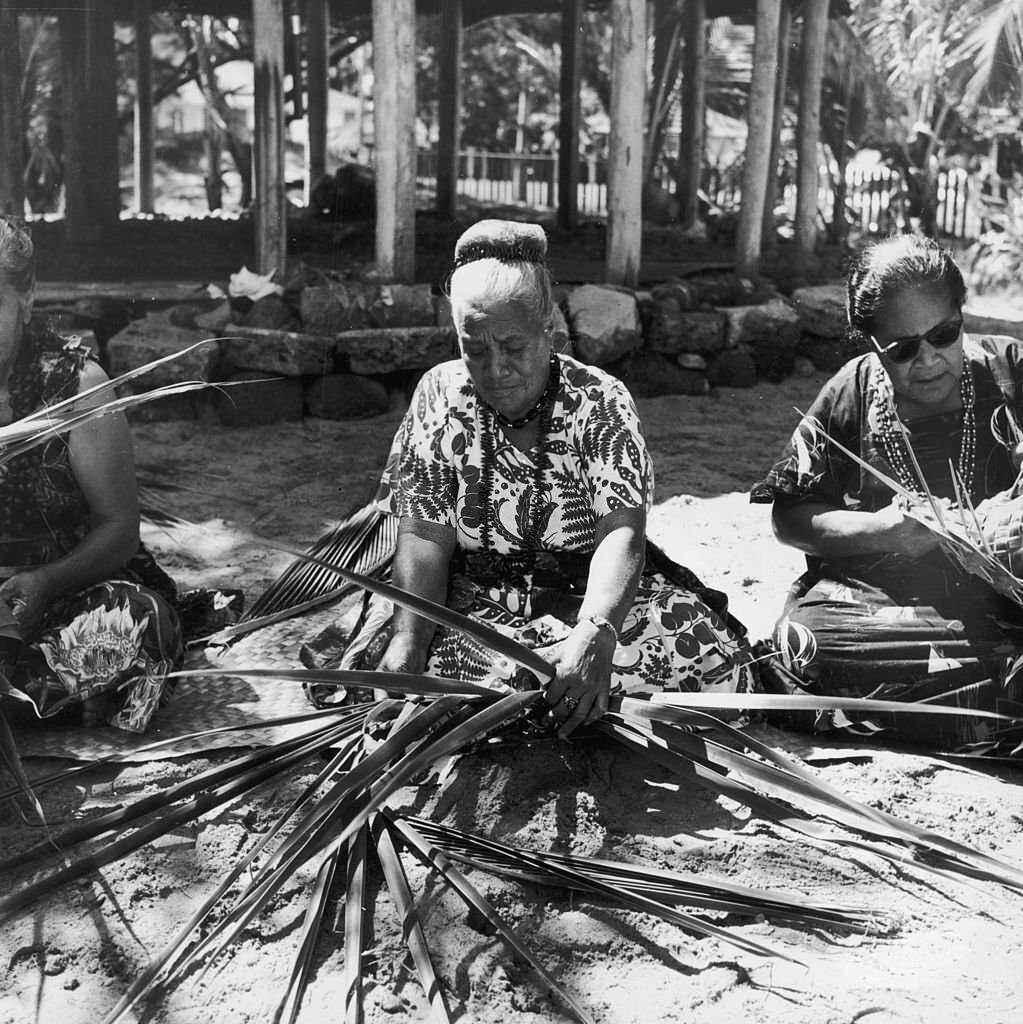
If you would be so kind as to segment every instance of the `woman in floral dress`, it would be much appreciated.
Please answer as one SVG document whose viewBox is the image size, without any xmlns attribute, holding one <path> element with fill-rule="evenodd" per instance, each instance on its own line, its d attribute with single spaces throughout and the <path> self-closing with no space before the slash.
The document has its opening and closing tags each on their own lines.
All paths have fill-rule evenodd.
<svg viewBox="0 0 1023 1024">
<path fill-rule="evenodd" d="M 379 506 L 401 519 L 392 575 L 397 586 L 470 614 L 542 651 L 557 671 L 545 694 L 564 735 L 605 713 L 612 688 L 633 692 L 712 689 L 739 692 L 749 687 L 752 656 L 741 626 L 727 615 L 725 596 L 708 588 L 645 541 L 646 518 L 653 496 L 653 472 L 634 404 L 626 388 L 612 376 L 554 351 L 551 338 L 554 306 L 545 258 L 547 240 L 539 226 L 486 220 L 467 231 L 458 242 L 449 295 L 462 358 L 433 367 L 420 382 L 395 440 L 378 496 Z M 480 680 L 511 671 L 465 636 L 398 608 L 378 668 Z"/>
<path fill-rule="evenodd" d="M 166 674 L 182 656 L 182 642 L 173 583 L 139 544 L 139 512 L 131 440 L 124 415 L 104 415 L 9 460 L 0 448 L 0 696 L 31 702 L 38 714 L 50 715 L 70 704 L 80 704 L 85 724 L 109 724 L 140 733 L 167 692 Z M 33 318 L 34 268 L 32 241 L 22 229 L 0 217 L 0 426 L 105 382 L 107 377 L 78 341 L 65 342 Z"/>
</svg>

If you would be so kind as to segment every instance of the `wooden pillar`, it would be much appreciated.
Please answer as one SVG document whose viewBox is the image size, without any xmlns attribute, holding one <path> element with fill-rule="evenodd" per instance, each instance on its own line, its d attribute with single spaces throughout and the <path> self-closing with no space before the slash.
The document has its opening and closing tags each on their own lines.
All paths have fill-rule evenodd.
<svg viewBox="0 0 1023 1024">
<path fill-rule="evenodd" d="M 756 278 L 759 272 L 762 243 L 763 214 L 770 157 L 777 58 L 778 35 L 781 0 L 758 0 L 752 77 L 747 108 L 747 141 L 742 178 L 742 200 L 736 241 L 736 271 L 741 277 Z"/>
<path fill-rule="evenodd" d="M 0 0 L 0 214 L 7 213 L 20 217 L 24 215 L 25 194 L 24 187 L 24 135 L 22 115 L 21 76 L 18 11 L 14 0 Z"/>
<path fill-rule="evenodd" d="M 150 213 L 154 208 L 153 177 L 154 138 L 153 121 L 151 22 L 150 0 L 134 0 L 137 68 L 137 86 L 134 125 L 135 193 L 136 206 L 139 212 Z"/>
<path fill-rule="evenodd" d="M 329 102 L 329 37 L 330 21 L 327 0 L 306 0 L 305 25 L 308 85 L 307 110 L 308 144 L 306 201 L 308 205 L 311 192 L 327 173 L 327 137 Z"/>
<path fill-rule="evenodd" d="M 642 223 L 641 203 L 643 164 L 644 105 L 646 81 L 646 0 L 612 0 L 611 11 L 613 34 L 608 186 L 608 224 L 605 279 L 609 283 L 632 288 L 637 284 L 641 257 Z"/>
<path fill-rule="evenodd" d="M 686 0 L 684 12 L 684 42 L 681 105 L 681 125 L 678 154 L 680 220 L 683 232 L 692 235 L 702 235 L 705 229 L 700 217 L 699 195 L 705 150 L 705 120 L 706 0 Z"/>
<path fill-rule="evenodd" d="M 111 0 L 83 0 L 80 6 L 63 8 L 59 12 L 61 61 L 63 75 L 65 182 L 65 215 L 68 243 L 75 245 L 110 244 L 118 234 L 120 205 L 117 137 L 116 72 L 114 28 Z"/>
<path fill-rule="evenodd" d="M 781 155 L 781 138 L 786 98 L 791 28 L 791 0 L 781 0 L 778 37 L 777 73 L 773 116 L 772 141 L 769 163 L 770 171 L 767 176 L 764 208 L 762 237 L 765 248 L 773 248 L 775 243 L 774 211 L 777 204 L 781 184 L 779 166 Z"/>
<path fill-rule="evenodd" d="M 557 220 L 560 227 L 570 230 L 578 225 L 580 94 L 582 53 L 584 43 L 583 0 L 563 0 L 561 19 L 561 53 L 558 146 L 558 195 Z"/>
<path fill-rule="evenodd" d="M 463 45 L 463 19 L 462 0 L 441 0 L 439 20 L 438 87 L 438 139 L 436 187 L 437 191 L 436 208 L 438 219 L 448 220 L 456 218 L 460 139 L 460 119 L 462 100 L 461 74 Z"/>
<path fill-rule="evenodd" d="M 373 0 L 373 86 L 377 213 L 376 226 L 376 260 L 379 273 L 384 281 L 413 283 L 415 269 L 415 181 L 416 159 L 415 130 L 416 93 L 415 88 L 415 0 Z"/>
<path fill-rule="evenodd" d="M 807 0 L 803 6 L 802 57 L 800 79 L 799 108 L 797 135 L 797 202 L 795 224 L 796 257 L 801 266 L 813 259 L 816 245 L 819 180 L 818 144 L 820 133 L 821 93 L 824 67 L 829 5 L 828 0 Z"/>
<path fill-rule="evenodd" d="M 266 274 L 275 270 L 281 275 L 285 270 L 287 229 L 284 166 L 284 110 L 283 87 L 285 52 L 285 17 L 283 0 L 253 0 L 254 99 L 255 115 L 254 154 L 254 192 L 255 264 L 257 272 Z"/>
</svg>

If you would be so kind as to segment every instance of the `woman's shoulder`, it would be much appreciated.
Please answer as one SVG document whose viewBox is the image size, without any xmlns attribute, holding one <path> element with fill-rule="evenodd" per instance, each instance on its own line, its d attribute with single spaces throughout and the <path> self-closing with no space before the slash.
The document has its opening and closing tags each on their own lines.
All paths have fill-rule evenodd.
<svg viewBox="0 0 1023 1024">
<path fill-rule="evenodd" d="M 618 398 L 633 402 L 631 394 L 623 381 L 599 367 L 583 363 L 571 356 L 563 354 L 559 356 L 563 381 L 566 389 L 576 393 L 581 397 L 594 402 L 611 398 Z"/>
<path fill-rule="evenodd" d="M 837 409 L 845 407 L 858 408 L 861 397 L 867 388 L 870 374 L 871 357 L 868 353 L 853 357 L 840 367 L 824 384 L 819 391 L 813 403 L 814 408 L 824 405 L 832 409 Z"/>
</svg>

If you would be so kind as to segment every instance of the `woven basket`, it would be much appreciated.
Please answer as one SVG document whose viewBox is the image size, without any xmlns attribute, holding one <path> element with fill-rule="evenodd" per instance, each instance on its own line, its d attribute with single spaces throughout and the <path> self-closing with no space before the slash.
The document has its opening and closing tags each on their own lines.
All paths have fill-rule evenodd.
<svg viewBox="0 0 1023 1024">
<path fill-rule="evenodd" d="M 979 504 L 976 511 L 983 535 L 995 558 L 1017 577 L 1023 577 L 1023 496 L 1019 482 L 1008 491 L 1003 492 Z"/>
</svg>

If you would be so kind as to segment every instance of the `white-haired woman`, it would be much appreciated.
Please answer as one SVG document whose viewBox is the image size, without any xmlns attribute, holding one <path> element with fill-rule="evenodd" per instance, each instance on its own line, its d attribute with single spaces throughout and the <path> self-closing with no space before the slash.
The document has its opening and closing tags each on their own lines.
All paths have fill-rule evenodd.
<svg viewBox="0 0 1023 1024">
<path fill-rule="evenodd" d="M 50 715 L 72 703 L 82 705 L 85 724 L 109 723 L 131 731 L 142 731 L 165 694 L 165 676 L 183 652 L 180 628 L 173 606 L 174 585 L 139 544 L 139 509 L 130 432 L 123 415 L 104 415 L 5 462 L 0 448 L 0 693 L 30 700 L 41 715 Z M 32 313 L 35 286 L 33 246 L 28 233 L 12 222 L 0 217 L 0 425 L 5 425 L 108 380 L 80 342 L 63 340 Z"/>
<path fill-rule="evenodd" d="M 544 233 L 538 226 L 490 219 L 466 231 L 457 243 L 450 298 L 461 358 L 433 367 L 420 382 L 395 440 L 377 499 L 383 509 L 401 519 L 392 575 L 399 586 L 477 617 L 543 651 L 557 671 L 545 695 L 565 734 L 605 713 L 612 687 L 634 691 L 719 689 L 739 692 L 750 686 L 751 654 L 740 625 L 728 617 L 724 595 L 709 589 L 646 542 L 646 518 L 653 496 L 653 473 L 634 403 L 620 380 L 554 350 L 552 335 L 554 309 Z M 478 679 L 492 671 L 489 656 L 463 637 L 398 608 L 379 668 Z"/>
</svg>

